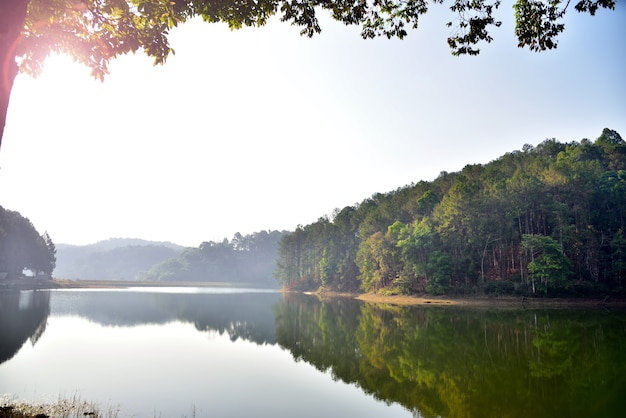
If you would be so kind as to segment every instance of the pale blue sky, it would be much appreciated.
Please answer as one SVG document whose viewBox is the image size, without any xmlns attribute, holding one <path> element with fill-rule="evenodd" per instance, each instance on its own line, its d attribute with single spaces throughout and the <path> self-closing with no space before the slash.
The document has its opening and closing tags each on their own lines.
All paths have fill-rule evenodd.
<svg viewBox="0 0 626 418">
<path fill-rule="evenodd" d="M 102 83 L 91 80 L 86 69 L 65 58 L 53 58 L 42 76 L 34 80 L 22 74 L 16 79 L 0 156 L 0 205 L 28 216 L 40 232 L 47 230 L 56 243 L 86 244 L 111 237 L 134 237 L 196 246 L 205 241 L 271 229 L 291 229 L 380 192 L 386 192 L 415 181 L 434 179 L 441 171 L 457 171 L 467 164 L 488 162 L 506 153 L 553 137 L 563 142 L 597 137 L 606 126 L 626 136 L 626 5 L 619 1 L 616 12 L 600 11 L 595 17 L 569 12 L 558 50 L 537 54 L 517 47 L 513 32 L 513 10 L 505 3 L 497 13 L 504 25 L 493 31 L 495 42 L 483 46 L 479 57 L 451 57 L 447 44 L 447 8 L 435 5 L 405 40 L 361 40 L 358 30 L 323 19 L 323 33 L 312 39 L 299 37 L 298 29 L 273 19 L 266 27 L 231 32 L 224 26 L 192 21 L 175 30 L 170 40 L 177 53 L 162 67 L 152 67 L 151 60 L 140 54 L 118 58 L 111 65 L 111 75 Z"/>
</svg>

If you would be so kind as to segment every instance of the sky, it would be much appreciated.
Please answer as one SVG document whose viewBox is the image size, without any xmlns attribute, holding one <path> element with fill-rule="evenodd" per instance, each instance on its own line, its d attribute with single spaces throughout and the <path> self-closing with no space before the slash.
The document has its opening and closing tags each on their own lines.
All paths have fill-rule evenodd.
<svg viewBox="0 0 626 418">
<path fill-rule="evenodd" d="M 493 30 L 494 42 L 482 46 L 479 57 L 452 57 L 446 41 L 450 33 L 445 24 L 452 17 L 444 6 L 433 6 L 407 38 L 362 40 L 358 28 L 343 26 L 322 15 L 322 34 L 311 39 L 299 36 L 299 29 L 274 18 L 264 27 L 231 31 L 224 25 L 192 20 L 171 31 L 170 42 L 176 52 L 163 66 L 153 66 L 151 59 L 139 53 L 114 59 L 104 83 L 91 79 L 88 69 L 64 56 L 49 57 L 43 74 L 35 79 L 21 73 L 15 81 L 0 156 L 0 205 L 28 217 L 40 233 L 47 231 L 56 243 L 84 245 L 111 238 L 139 238 L 196 247 L 201 243 L 266 230 L 293 230 L 378 193 L 384 193 L 412 183 L 434 180 L 442 171 L 457 172 L 468 164 L 488 163 L 506 153 L 553 138 L 563 142 L 596 139 L 606 126 L 626 136 L 626 2 L 619 1 L 615 11 L 600 10 L 595 17 L 568 11 L 558 49 L 538 54 L 518 47 L 514 34 L 514 12 L 505 1 L 496 15 L 504 24 Z"/>
</svg>

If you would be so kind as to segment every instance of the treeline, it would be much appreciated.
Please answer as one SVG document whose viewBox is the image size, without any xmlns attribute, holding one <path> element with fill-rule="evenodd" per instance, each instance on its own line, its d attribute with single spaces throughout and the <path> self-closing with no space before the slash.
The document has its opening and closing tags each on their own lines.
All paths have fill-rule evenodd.
<svg viewBox="0 0 626 418">
<path fill-rule="evenodd" d="M 457 173 L 442 172 L 433 182 L 419 182 L 385 194 L 376 194 L 356 205 L 346 207 L 309 225 L 299 227 L 280 241 L 275 276 L 286 288 L 379 291 L 406 293 L 427 292 L 432 294 L 453 293 L 474 293 L 572 295 L 602 294 L 621 291 L 626 275 L 626 143 L 616 131 L 605 129 L 595 142 L 585 139 L 579 142 L 561 143 L 551 138 L 536 146 L 527 145 L 485 165 L 469 165 Z"/>
<path fill-rule="evenodd" d="M 276 286 L 273 275 L 276 262 L 278 242 L 288 233 L 284 231 L 263 231 L 243 236 L 239 233 L 235 234 L 231 241 L 225 238 L 222 242 L 205 241 L 197 248 L 190 248 L 183 250 L 179 256 L 165 261 L 155 266 L 148 272 L 140 276 L 140 280 L 153 281 L 167 281 L 196 282 L 200 281 L 242 283 L 271 286 Z"/>
<path fill-rule="evenodd" d="M 7 210 L 0 206 L 0 279 L 10 280 L 21 277 L 26 269 L 31 271 L 35 276 L 43 274 L 49 277 L 54 269 L 56 261 L 56 247 L 47 232 L 40 236 L 31 222 L 16 211 Z"/>
</svg>

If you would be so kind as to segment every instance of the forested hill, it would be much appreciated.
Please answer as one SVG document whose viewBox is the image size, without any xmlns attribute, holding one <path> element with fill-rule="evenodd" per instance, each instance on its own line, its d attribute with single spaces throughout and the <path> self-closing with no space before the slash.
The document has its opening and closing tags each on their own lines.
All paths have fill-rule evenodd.
<svg viewBox="0 0 626 418">
<path fill-rule="evenodd" d="M 468 165 L 459 173 L 442 173 L 432 182 L 421 181 L 385 194 L 376 194 L 356 205 L 336 210 L 332 217 L 322 217 L 317 222 L 298 228 L 280 241 L 276 277 L 287 288 L 306 289 L 358 290 L 409 293 L 415 292 L 468 294 L 485 293 L 535 295 L 593 295 L 622 293 L 626 274 L 626 143 L 617 132 L 606 128 L 595 141 L 584 139 L 579 142 L 565 143 L 550 138 L 535 146 L 525 145 L 521 151 L 513 151 L 487 164 Z"/>
<path fill-rule="evenodd" d="M 239 233 L 235 234 L 232 240 L 225 239 L 221 242 L 205 241 L 197 248 L 188 248 L 182 251 L 178 257 L 170 259 L 156 265 L 145 274 L 140 275 L 140 280 L 157 281 L 168 281 L 195 282 L 199 281 L 218 282 L 226 282 L 267 287 L 276 287 L 277 283 L 273 278 L 276 262 L 278 243 L 289 232 L 283 231 L 262 231 L 243 236 Z"/>
<path fill-rule="evenodd" d="M 57 259 L 54 277 L 75 280 L 136 280 L 139 275 L 151 269 L 154 265 L 178 256 L 185 247 L 167 242 L 159 242 L 125 238 L 113 238 L 92 244 L 81 246 L 62 244 L 57 244 Z"/>
<path fill-rule="evenodd" d="M 276 231 L 262 231 L 244 236 L 237 232 L 231 240 L 225 239 L 220 242 L 206 241 L 196 248 L 188 248 L 165 242 L 156 242 L 133 239 L 112 239 L 85 246 L 70 246 L 62 244 L 57 245 L 57 266 L 53 276 L 60 278 L 98 280 L 131 280 L 181 282 L 223 282 L 252 284 L 262 286 L 277 286 L 273 276 L 276 260 L 278 242 L 287 233 Z"/>
</svg>

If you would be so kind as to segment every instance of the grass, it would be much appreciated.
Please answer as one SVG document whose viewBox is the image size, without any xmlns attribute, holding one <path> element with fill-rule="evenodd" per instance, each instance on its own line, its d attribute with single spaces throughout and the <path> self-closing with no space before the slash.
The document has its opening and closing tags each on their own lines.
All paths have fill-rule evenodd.
<svg viewBox="0 0 626 418">
<path fill-rule="evenodd" d="M 118 418 L 120 412 L 119 407 L 103 410 L 97 403 L 83 401 L 77 396 L 71 399 L 66 399 L 60 398 L 55 402 L 37 404 L 18 400 L 4 396 L 0 396 L 0 418 Z M 190 418 L 196 418 L 196 408 L 193 404 Z M 157 415 L 155 410 L 154 418 L 161 418 L 161 414 Z M 187 415 L 181 415 L 182 418 L 187 418 Z"/>
<path fill-rule="evenodd" d="M 82 401 L 79 397 L 75 397 L 71 399 L 60 399 L 51 403 L 36 404 L 10 399 L 0 399 L 0 418 L 117 418 L 119 411 L 117 408 L 110 408 L 103 410 L 96 403 Z"/>
</svg>

